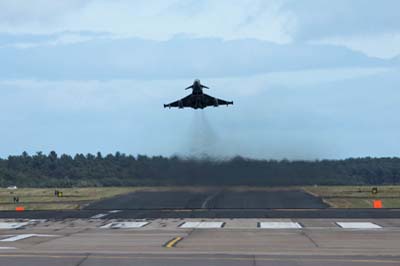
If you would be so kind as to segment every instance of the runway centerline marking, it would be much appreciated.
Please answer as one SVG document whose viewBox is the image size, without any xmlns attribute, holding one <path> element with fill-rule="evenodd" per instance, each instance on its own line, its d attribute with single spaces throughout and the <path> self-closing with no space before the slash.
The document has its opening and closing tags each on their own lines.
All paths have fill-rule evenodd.
<svg viewBox="0 0 400 266">
<path fill-rule="evenodd" d="M 108 213 L 102 213 L 95 215 L 89 218 L 94 219 L 99 219 L 104 217 L 110 214 Z"/>
<path fill-rule="evenodd" d="M 108 216 L 108 215 L 121 212 L 121 210 L 112 210 L 110 211 L 106 212 L 108 213 L 103 213 L 97 214 L 89 218 L 94 219 L 98 219 Z"/>
<path fill-rule="evenodd" d="M 208 202 L 209 202 L 219 194 L 221 192 L 217 192 L 207 197 L 202 204 L 201 207 L 203 209 L 207 208 L 207 206 Z"/>
<path fill-rule="evenodd" d="M 347 229 L 381 229 L 382 227 L 374 223 L 370 222 L 336 222 L 336 224 L 342 228 Z"/>
</svg>

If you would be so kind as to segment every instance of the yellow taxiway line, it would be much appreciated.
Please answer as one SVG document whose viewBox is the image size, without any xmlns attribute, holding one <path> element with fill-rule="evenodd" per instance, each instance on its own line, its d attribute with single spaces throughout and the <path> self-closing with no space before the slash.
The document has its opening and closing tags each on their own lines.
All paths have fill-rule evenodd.
<svg viewBox="0 0 400 266">
<path fill-rule="evenodd" d="M 165 244 L 166 249 L 167 248 L 171 248 L 175 247 L 176 244 L 184 238 L 181 237 L 176 237 L 172 239 Z"/>
</svg>

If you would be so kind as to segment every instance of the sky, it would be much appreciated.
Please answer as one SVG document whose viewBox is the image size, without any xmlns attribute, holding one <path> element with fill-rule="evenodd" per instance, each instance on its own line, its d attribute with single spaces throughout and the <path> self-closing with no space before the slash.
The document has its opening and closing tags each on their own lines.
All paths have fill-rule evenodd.
<svg viewBox="0 0 400 266">
<path fill-rule="evenodd" d="M 145 1 L 133 0 L 0 0 L 0 158 L 18 154 L 55 151 L 59 154 L 116 153 L 179 156 L 203 156 L 226 158 L 238 155 L 252 158 L 305 160 L 362 157 L 400 156 L 400 22 L 398 14 L 400 2 L 396 0 L 369 1 L 357 0 L 149 0 Z M 164 109 L 162 105 L 186 96 L 184 89 L 197 78 L 212 89 L 206 92 L 220 98 L 234 101 L 234 106 L 194 110 Z"/>
</svg>

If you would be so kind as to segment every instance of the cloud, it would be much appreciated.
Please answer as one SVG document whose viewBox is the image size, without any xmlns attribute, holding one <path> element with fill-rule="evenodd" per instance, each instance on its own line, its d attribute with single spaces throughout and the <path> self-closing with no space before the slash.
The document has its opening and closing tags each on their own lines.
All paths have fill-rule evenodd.
<svg viewBox="0 0 400 266">
<path fill-rule="evenodd" d="M 4 62 L 0 69 L 0 77 L 7 79 L 130 79 L 166 79 L 206 77 L 245 76 L 268 72 L 288 71 L 325 68 L 356 67 L 386 67 L 394 63 L 384 60 L 369 58 L 360 53 L 336 46 L 326 45 L 293 44 L 279 45 L 264 41 L 248 40 L 224 41 L 220 39 L 211 39 L 175 38 L 168 41 L 154 41 L 131 38 L 122 38 L 116 39 L 103 37 L 95 38 L 89 36 L 86 40 L 83 34 L 83 42 L 43 47 L 43 40 L 37 45 L 28 44 L 22 49 L 10 46 L 0 47 L 0 56 Z M 46 44 L 54 42 L 45 40 Z"/>
<path fill-rule="evenodd" d="M 5 1 L 0 2 L 0 31 L 4 32 L 35 33 L 53 33 L 63 31 L 84 31 L 107 32 L 120 36 L 126 36 L 157 40 L 167 40 L 178 34 L 183 34 L 196 37 L 216 37 L 225 39 L 248 38 L 256 38 L 281 43 L 291 41 L 287 31 L 291 26 L 290 16 L 280 10 L 281 0 L 268 1 L 256 0 L 235 1 L 223 0 L 219 1 L 205 0 L 194 1 L 178 0 L 172 0 L 130 1 L 126 0 L 114 1 L 81 1 L 77 0 L 73 1 L 59 0 L 60 1 L 40 0 L 39 2 Z"/>
<path fill-rule="evenodd" d="M 386 58 L 398 55 L 397 42 L 400 26 L 397 11 L 400 7 L 399 1 L 387 0 L 366 3 L 362 0 L 347 1 L 311 0 L 298 1 L 292 0 L 222 0 L 218 1 L 208 0 L 189 1 L 185 0 L 167 0 L 133 1 L 125 0 L 113 1 L 99 0 L 95 1 L 65 0 L 53 1 L 49 0 L 29 1 L 16 0 L 18 1 L 0 1 L 0 32 L 6 33 L 35 34 L 56 34 L 60 32 L 106 32 L 116 37 L 131 37 L 150 40 L 165 41 L 178 36 L 185 36 L 191 38 L 216 38 L 226 40 L 233 40 L 249 38 L 283 44 L 302 42 L 320 42 L 344 46 L 375 57 Z"/>
<path fill-rule="evenodd" d="M 293 38 L 304 40 L 353 35 L 369 35 L 393 33 L 398 33 L 400 26 L 397 11 L 400 7 L 400 3 L 395 0 L 374 1 L 367 3 L 362 0 L 355 0 L 351 1 L 343 0 L 332 1 L 328 0 L 306 0 L 302 1 L 290 0 L 233 0 L 222 0 L 218 1 L 208 0 L 189 1 L 185 0 L 163 0 L 135 1 L 125 0 L 113 1 L 99 0 L 95 1 L 71 0 L 45 0 L 29 1 L 17 0 L 13 1 L 1 0 L 0 5 L 0 31 L 4 32 L 35 33 L 53 33 L 63 31 L 92 31 L 107 32 L 118 35 L 157 40 L 167 40 L 177 34 L 184 34 L 196 37 L 215 37 L 224 39 L 253 38 L 280 43 L 290 42 Z"/>
<path fill-rule="evenodd" d="M 48 35 L 41 35 L 19 34 L 8 34 L 0 33 L 0 48 L 18 48 L 23 49 L 39 47 L 45 48 L 49 46 L 53 46 L 73 44 L 85 42 L 96 39 L 113 38 L 109 34 L 103 33 L 81 32 L 60 32 L 60 33 Z"/>
<path fill-rule="evenodd" d="M 314 40 L 329 37 L 360 35 L 369 35 L 393 33 L 399 33 L 400 23 L 397 10 L 400 10 L 400 2 L 396 0 L 371 1 L 367 3 L 363 0 L 338 0 L 334 1 L 326 0 L 306 0 L 302 1 L 292 0 L 287 0 L 282 8 L 293 14 L 296 18 L 297 28 L 295 34 L 295 38 L 300 39 Z"/>
<path fill-rule="evenodd" d="M 400 9 L 400 2 L 395 0 L 372 1 L 368 2 L 361 0 L 351 0 L 353 1 L 341 0 L 334 1 L 326 0 L 308 0 L 302 1 L 290 0 L 286 0 L 281 7 L 281 9 L 292 15 L 294 27 L 290 34 L 294 42 L 308 42 L 340 45 L 363 53 L 369 56 L 384 58 L 388 58 L 396 56 L 400 54 L 400 44 L 399 40 L 400 32 L 400 23 L 397 10 Z"/>
<path fill-rule="evenodd" d="M 38 0 L 32 1 L 16 0 L 10 1 L 4 0 L 0 0 L 0 29 L 4 32 L 13 32 L 17 31 L 26 32 L 30 32 L 29 28 L 34 28 L 38 29 L 41 27 L 48 28 L 53 24 L 61 21 L 69 14 L 75 12 L 80 8 L 83 7 L 86 1 L 80 0 L 67 0 L 69 1 L 62 0 L 58 1 L 46 0 Z"/>
<path fill-rule="evenodd" d="M 373 57 L 384 58 L 389 59 L 400 55 L 400 32 L 396 33 L 390 33 L 374 35 L 375 36 L 367 35 L 346 36 L 342 37 L 330 37 L 315 41 L 312 43 L 323 44 L 331 44 L 343 46 L 347 47 L 356 51 L 360 51 L 369 56 Z"/>
</svg>

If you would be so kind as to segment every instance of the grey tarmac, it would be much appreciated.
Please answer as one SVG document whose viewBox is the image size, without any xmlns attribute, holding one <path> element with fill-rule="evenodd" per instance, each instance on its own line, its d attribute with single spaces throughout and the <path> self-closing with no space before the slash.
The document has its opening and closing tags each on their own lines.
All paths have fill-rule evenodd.
<svg viewBox="0 0 400 266">
<path fill-rule="evenodd" d="M 104 266 L 108 265 L 121 266 L 141 265 L 146 266 L 198 266 L 202 265 L 219 266 L 251 266 L 255 265 L 264 266 L 277 266 L 281 265 L 290 266 L 312 266 L 321 265 L 332 266 L 340 265 L 344 266 L 363 265 L 399 265 L 400 257 L 393 257 L 389 258 L 381 257 L 351 256 L 275 256 L 248 256 L 220 255 L 124 255 L 117 255 L 113 254 L 95 255 L 88 254 L 84 255 L 50 254 L 8 254 L 0 257 L 0 265 L 27 266 L 25 265 L 35 266 Z"/>
<path fill-rule="evenodd" d="M 46 220 L 0 220 L 0 260 L 0 265 L 72 265 L 76 266 L 95 265 L 400 265 L 400 219 L 264 219 L 165 219 L 147 220 L 144 226 L 135 228 L 107 227 L 109 223 L 143 224 L 144 220 L 98 219 L 66 219 L 58 221 Z M 298 223 L 302 227 L 297 229 L 268 229 L 260 228 L 260 223 L 271 223 L 275 224 Z M 224 227 L 212 228 L 184 228 L 180 227 L 184 222 L 197 223 L 222 223 Z M 370 228 L 346 229 L 339 226 L 337 222 L 354 224 L 365 223 L 379 225 L 378 229 Z M 24 223 L 16 229 L 5 228 L 6 223 Z M 2 241 L 22 234 L 31 236 L 12 241 Z M 178 237 L 181 239 L 172 245 L 167 244 Z"/>
<path fill-rule="evenodd" d="M 0 212 L 0 265 L 39 265 L 43 266 L 60 265 L 88 266 L 93 265 L 179 265 L 329 265 L 400 265 L 400 209 L 332 209 L 325 206 L 319 198 L 305 193 L 286 191 L 285 200 L 279 201 L 279 194 L 257 193 L 238 193 L 221 190 L 210 193 L 188 193 L 162 194 L 157 198 L 156 194 L 130 194 L 95 203 L 82 210 L 62 211 L 46 211 Z M 306 203 L 316 208 L 303 208 Z M 273 209 L 274 206 L 293 209 Z"/>
</svg>

